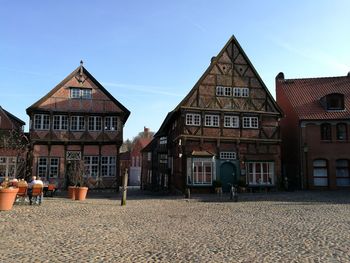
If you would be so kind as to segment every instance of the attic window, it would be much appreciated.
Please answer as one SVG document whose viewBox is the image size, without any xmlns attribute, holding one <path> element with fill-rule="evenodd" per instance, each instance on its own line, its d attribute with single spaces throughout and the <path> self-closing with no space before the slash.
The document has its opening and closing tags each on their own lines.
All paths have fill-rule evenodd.
<svg viewBox="0 0 350 263">
<path fill-rule="evenodd" d="M 321 99 L 321 103 L 325 108 L 327 110 L 331 111 L 344 110 L 344 95 L 339 93 L 333 93 L 325 96 Z"/>
<path fill-rule="evenodd" d="M 71 88 L 70 91 L 70 97 L 76 99 L 91 99 L 92 97 L 92 89 L 82 88 Z"/>
</svg>

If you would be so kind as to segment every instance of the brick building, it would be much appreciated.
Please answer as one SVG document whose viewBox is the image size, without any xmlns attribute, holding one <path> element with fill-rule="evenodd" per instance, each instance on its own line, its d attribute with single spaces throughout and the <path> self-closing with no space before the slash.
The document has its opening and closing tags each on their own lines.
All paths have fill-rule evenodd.
<svg viewBox="0 0 350 263">
<path fill-rule="evenodd" d="M 13 178 L 19 176 L 24 179 L 26 152 L 26 145 L 28 142 L 23 130 L 25 123 L 21 120 L 15 116 L 4 109 L 0 105 L 0 182 L 6 177 Z"/>
<path fill-rule="evenodd" d="M 281 111 L 236 39 L 232 37 L 216 57 L 212 58 L 210 65 L 195 85 L 175 109 L 168 114 L 156 135 L 152 154 L 156 159 L 151 170 L 153 179 L 143 179 L 143 182 L 155 182 L 165 188 L 183 191 L 188 187 L 197 192 L 209 192 L 215 179 L 222 181 L 224 191 L 227 191 L 230 183 L 235 183 L 242 181 L 251 187 L 270 186 L 276 186 L 280 179 L 280 145 L 279 120 L 281 116 Z"/>
<path fill-rule="evenodd" d="M 281 126 L 283 145 L 282 149 L 283 173 L 294 187 L 305 189 L 325 188 L 334 189 L 344 188 L 350 186 L 349 168 L 350 152 L 350 144 L 348 132 L 350 127 L 350 75 L 338 77 L 307 78 L 301 79 L 285 79 L 283 73 L 279 73 L 276 78 L 276 91 L 277 101 L 279 105 L 285 113 L 285 117 L 281 122 Z"/>
<path fill-rule="evenodd" d="M 130 153 L 131 163 L 130 162 L 129 173 L 129 185 L 132 186 L 140 186 L 141 184 L 141 172 L 142 162 L 143 162 L 141 150 L 149 144 L 152 139 L 153 135 L 154 134 L 150 132 L 149 128 L 144 127 L 144 132 L 143 130 L 142 136 L 136 138 L 133 143 Z"/>
<path fill-rule="evenodd" d="M 83 159 L 85 171 L 84 175 L 86 180 L 93 183 L 96 187 L 116 187 L 119 182 L 119 149 L 123 141 L 123 127 L 130 113 L 127 109 L 110 94 L 83 66 L 81 61 L 81 65 L 77 68 L 47 94 L 27 109 L 27 113 L 30 118 L 30 133 L 33 174 L 57 183 L 59 187 L 65 187 L 70 183 L 69 172 L 76 163 Z"/>
</svg>

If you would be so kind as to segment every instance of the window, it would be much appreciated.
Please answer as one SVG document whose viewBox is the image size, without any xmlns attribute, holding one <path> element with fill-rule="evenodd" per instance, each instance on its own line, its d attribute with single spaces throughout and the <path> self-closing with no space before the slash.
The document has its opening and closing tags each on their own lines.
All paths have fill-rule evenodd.
<svg viewBox="0 0 350 263">
<path fill-rule="evenodd" d="M 16 176 L 16 157 L 9 157 L 1 156 L 0 159 L 0 179 L 1 177 L 5 177 L 7 176 L 11 178 Z"/>
<path fill-rule="evenodd" d="M 205 126 L 214 127 L 218 127 L 219 125 L 219 116 L 217 115 L 205 115 Z"/>
<path fill-rule="evenodd" d="M 37 171 L 37 175 L 41 178 L 47 179 L 48 177 L 51 178 L 57 178 L 59 174 L 59 158 L 55 157 L 50 158 L 46 157 L 39 157 L 37 162 L 38 166 Z"/>
<path fill-rule="evenodd" d="M 47 159 L 49 158 L 43 157 L 39 157 L 38 160 L 38 164 L 37 175 L 42 178 L 46 178 L 47 172 L 48 161 Z"/>
<path fill-rule="evenodd" d="M 34 117 L 34 129 L 37 130 L 49 130 L 50 126 L 50 116 L 46 114 L 35 114 Z"/>
<path fill-rule="evenodd" d="M 340 160 L 336 160 L 336 185 L 339 186 L 350 186 L 350 182 L 349 167 L 349 161 L 344 159 L 338 159 Z"/>
<path fill-rule="evenodd" d="M 314 160 L 313 163 L 313 176 L 314 186 L 328 186 L 328 176 L 327 161 L 325 160 Z"/>
<path fill-rule="evenodd" d="M 239 117 L 237 116 L 224 116 L 224 127 L 233 128 L 239 128 Z"/>
<path fill-rule="evenodd" d="M 188 113 L 187 115 L 186 113 L 186 125 L 199 126 L 201 125 L 201 118 L 200 114 L 192 114 Z"/>
<path fill-rule="evenodd" d="M 100 131 L 102 127 L 101 120 L 102 120 L 100 116 L 90 116 L 88 120 L 89 121 L 88 123 L 88 127 L 89 131 Z"/>
<path fill-rule="evenodd" d="M 224 96 L 224 87 L 221 86 L 217 86 L 216 89 L 216 95 L 219 96 Z"/>
<path fill-rule="evenodd" d="M 331 125 L 329 124 L 323 124 L 319 127 L 321 127 L 321 140 L 331 140 Z"/>
<path fill-rule="evenodd" d="M 160 154 L 159 157 L 159 163 L 167 164 L 168 162 L 168 158 L 167 154 Z"/>
<path fill-rule="evenodd" d="M 59 170 L 59 158 L 50 158 L 49 174 L 49 178 L 57 178 L 59 173 L 58 174 Z"/>
<path fill-rule="evenodd" d="M 152 153 L 151 152 L 147 152 L 147 161 L 151 161 L 152 157 Z"/>
<path fill-rule="evenodd" d="M 117 129 L 117 117 L 113 116 L 107 116 L 109 117 L 105 117 L 105 130 L 108 131 L 116 131 Z"/>
<path fill-rule="evenodd" d="M 326 96 L 327 106 L 327 110 L 344 110 L 344 96 L 343 94 L 339 94 L 335 93 L 333 94 L 329 94 Z"/>
<path fill-rule="evenodd" d="M 258 117 L 243 117 L 243 128 L 258 128 Z"/>
<path fill-rule="evenodd" d="M 247 167 L 248 165 L 248 180 L 249 184 L 256 185 L 267 185 L 271 184 L 274 185 L 274 162 L 248 162 Z"/>
<path fill-rule="evenodd" d="M 237 87 L 233 88 L 233 96 L 236 97 L 249 97 L 249 90 L 248 88 L 244 88 Z"/>
<path fill-rule="evenodd" d="M 105 177 L 111 177 L 116 175 L 116 157 L 114 156 L 103 156 L 101 157 L 101 161 L 102 167 L 101 165 L 102 172 L 102 176 Z"/>
<path fill-rule="evenodd" d="M 236 153 L 234 152 L 220 152 L 220 159 L 236 159 Z"/>
<path fill-rule="evenodd" d="M 206 159 L 208 160 L 198 158 L 194 158 L 193 160 L 192 167 L 192 175 L 193 176 L 188 179 L 188 184 L 197 185 L 210 185 L 212 184 L 213 172 L 213 163 L 211 159 Z"/>
<path fill-rule="evenodd" d="M 336 129 L 337 127 L 337 140 L 347 140 L 347 127 L 345 123 L 338 123 Z"/>
<path fill-rule="evenodd" d="M 85 156 L 84 159 L 85 172 L 85 176 L 87 177 L 91 176 L 94 177 L 98 176 L 98 171 L 99 157 L 97 156 Z"/>
<path fill-rule="evenodd" d="M 74 131 L 84 131 L 85 129 L 85 120 L 83 116 L 72 116 L 71 119 L 71 130 Z"/>
<path fill-rule="evenodd" d="M 160 137 L 160 139 L 159 143 L 162 145 L 167 144 L 167 137 Z"/>
<path fill-rule="evenodd" d="M 64 115 L 54 115 L 53 118 L 53 129 L 56 130 L 67 130 L 68 128 L 68 116 Z"/>
<path fill-rule="evenodd" d="M 219 96 L 232 96 L 232 89 L 231 87 L 217 86 L 216 89 L 216 95 Z"/>
<path fill-rule="evenodd" d="M 84 88 L 71 88 L 70 91 L 70 97 L 76 99 L 91 99 L 92 97 L 92 89 Z"/>
</svg>

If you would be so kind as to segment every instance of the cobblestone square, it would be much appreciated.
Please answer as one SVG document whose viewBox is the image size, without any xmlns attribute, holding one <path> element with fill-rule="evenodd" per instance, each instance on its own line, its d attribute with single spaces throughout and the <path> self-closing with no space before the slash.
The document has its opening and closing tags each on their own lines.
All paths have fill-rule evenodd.
<svg viewBox="0 0 350 263">
<path fill-rule="evenodd" d="M 86 201 L 73 201 L 62 197 L 46 198 L 41 206 L 17 205 L 9 212 L 0 212 L 0 262 L 350 262 L 350 191 L 332 192 L 319 192 L 257 193 L 240 195 L 238 203 L 229 202 L 227 195 L 220 199 L 214 195 L 193 196 L 189 201 L 179 196 L 156 196 L 138 194 L 130 195 L 125 207 L 120 207 L 120 197 L 113 193 L 106 193 L 102 195 L 90 195 Z"/>
</svg>

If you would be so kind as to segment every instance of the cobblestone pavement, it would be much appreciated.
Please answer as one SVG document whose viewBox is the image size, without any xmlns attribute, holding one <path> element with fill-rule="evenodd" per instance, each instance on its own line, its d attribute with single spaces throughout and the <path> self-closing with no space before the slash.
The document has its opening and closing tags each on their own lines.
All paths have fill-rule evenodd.
<svg viewBox="0 0 350 263">
<path fill-rule="evenodd" d="M 240 195 L 238 203 L 229 202 L 226 195 L 220 200 L 215 195 L 207 196 L 196 196 L 189 200 L 178 197 L 153 197 L 149 195 L 130 196 L 125 207 L 120 207 L 120 199 L 109 192 L 103 196 L 90 196 L 84 201 L 73 201 L 62 197 L 46 198 L 41 206 L 17 205 L 10 211 L 0 213 L 0 262 L 221 262 L 350 262 L 350 190 L 340 192 L 305 192 L 246 194 Z"/>
</svg>

